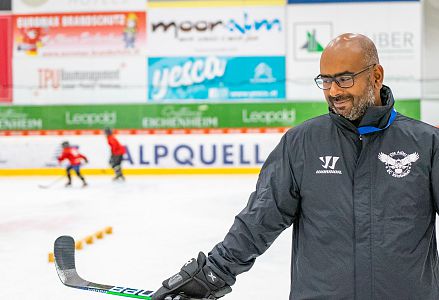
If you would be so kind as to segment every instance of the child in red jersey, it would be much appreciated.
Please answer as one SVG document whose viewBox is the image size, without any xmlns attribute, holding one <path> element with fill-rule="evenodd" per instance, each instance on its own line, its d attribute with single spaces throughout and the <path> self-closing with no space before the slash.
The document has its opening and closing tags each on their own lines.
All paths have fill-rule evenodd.
<svg viewBox="0 0 439 300">
<path fill-rule="evenodd" d="M 76 172 L 77 176 L 81 179 L 83 183 L 83 187 L 87 186 L 87 183 L 80 172 L 81 161 L 88 162 L 87 158 L 79 152 L 77 148 L 70 146 L 69 142 L 65 141 L 62 144 L 63 150 L 61 154 L 58 158 L 59 163 L 66 159 L 69 161 L 69 165 L 67 166 L 66 170 L 68 181 L 65 186 L 67 187 L 71 186 L 71 181 L 72 183 L 70 172 L 72 169 Z"/>
<path fill-rule="evenodd" d="M 115 173 L 115 176 L 113 180 L 119 180 L 117 179 L 125 180 L 125 177 L 123 175 L 121 165 L 123 156 L 126 152 L 126 150 L 124 146 L 120 144 L 120 143 L 116 138 L 112 132 L 112 130 L 108 128 L 104 129 L 107 139 L 107 141 L 111 149 L 111 153 L 110 164 Z"/>
</svg>

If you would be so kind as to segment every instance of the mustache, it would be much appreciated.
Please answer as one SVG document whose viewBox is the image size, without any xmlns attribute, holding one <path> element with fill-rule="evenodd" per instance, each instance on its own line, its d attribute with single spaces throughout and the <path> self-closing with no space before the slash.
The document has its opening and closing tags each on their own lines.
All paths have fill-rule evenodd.
<svg viewBox="0 0 439 300">
<path fill-rule="evenodd" d="M 331 103 L 341 101 L 352 100 L 353 98 L 354 97 L 347 95 L 343 95 L 345 96 L 335 96 L 337 97 L 328 96 L 328 99 Z"/>
</svg>

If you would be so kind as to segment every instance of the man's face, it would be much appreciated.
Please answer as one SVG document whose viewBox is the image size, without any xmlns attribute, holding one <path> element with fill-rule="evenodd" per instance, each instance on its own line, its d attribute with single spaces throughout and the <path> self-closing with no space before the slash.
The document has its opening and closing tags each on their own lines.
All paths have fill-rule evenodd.
<svg viewBox="0 0 439 300">
<path fill-rule="evenodd" d="M 368 107 L 375 105 L 375 92 L 371 74 L 373 71 L 373 66 L 365 71 L 359 74 L 354 77 L 354 86 L 347 88 L 339 87 L 336 82 L 332 82 L 331 88 L 324 90 L 324 94 L 330 108 L 336 113 L 350 120 L 356 120 L 362 117 Z M 352 75 L 366 68 L 368 66 L 357 62 L 363 62 L 363 59 L 347 58 L 342 58 L 338 57 L 335 59 L 327 56 L 322 56 L 321 65 L 321 76 L 331 76 Z"/>
</svg>

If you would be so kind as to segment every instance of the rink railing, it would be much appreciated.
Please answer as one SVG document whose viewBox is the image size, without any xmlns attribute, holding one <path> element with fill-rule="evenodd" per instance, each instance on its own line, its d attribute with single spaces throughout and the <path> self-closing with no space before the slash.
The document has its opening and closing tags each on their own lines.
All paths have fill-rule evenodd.
<svg viewBox="0 0 439 300">
<path fill-rule="evenodd" d="M 237 168 L 232 168 L 130 168 L 124 169 L 124 174 L 127 175 L 198 175 L 222 175 L 245 174 L 258 174 L 261 168 Z M 44 168 L 36 169 L 0 169 L 0 177 L 5 176 L 61 176 L 65 174 L 65 169 L 61 168 Z M 112 169 L 85 169 L 85 168 L 80 171 L 85 175 L 108 176 L 115 175 Z"/>
<path fill-rule="evenodd" d="M 255 133 L 285 133 L 290 127 L 275 127 L 273 128 L 210 128 L 200 129 L 196 128 L 190 129 L 172 129 L 174 128 L 166 129 L 124 129 L 114 130 L 114 134 L 127 135 L 158 134 L 232 134 Z M 44 136 L 67 135 L 104 135 L 103 130 L 97 129 L 95 130 L 0 130 L 0 136 L 36 136 L 40 135 Z"/>
</svg>

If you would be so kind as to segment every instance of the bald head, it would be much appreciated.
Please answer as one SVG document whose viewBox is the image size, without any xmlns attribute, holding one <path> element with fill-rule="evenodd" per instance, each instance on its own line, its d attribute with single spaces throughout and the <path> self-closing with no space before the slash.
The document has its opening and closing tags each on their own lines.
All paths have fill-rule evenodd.
<svg viewBox="0 0 439 300">
<path fill-rule="evenodd" d="M 337 37 L 330 42 L 325 49 L 322 55 L 322 60 L 325 55 L 340 55 L 347 56 L 352 55 L 356 57 L 362 65 L 366 65 L 379 64 L 379 59 L 376 47 L 371 39 L 363 35 L 359 34 L 350 33 L 346 33 Z"/>
</svg>

